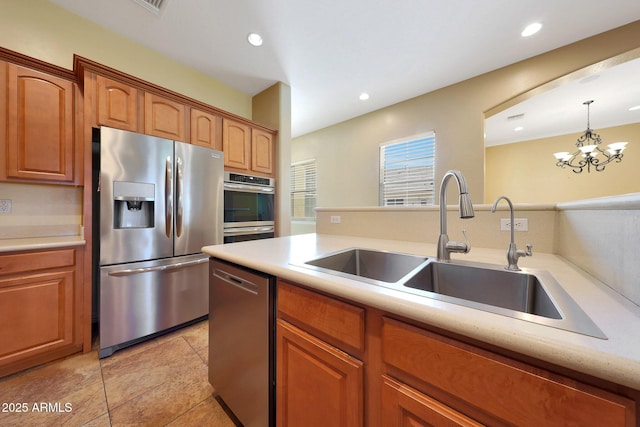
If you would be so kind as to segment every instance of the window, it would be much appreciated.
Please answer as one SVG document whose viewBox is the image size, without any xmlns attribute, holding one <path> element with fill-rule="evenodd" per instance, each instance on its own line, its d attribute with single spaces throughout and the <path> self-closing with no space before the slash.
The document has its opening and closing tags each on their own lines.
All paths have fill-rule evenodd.
<svg viewBox="0 0 640 427">
<path fill-rule="evenodd" d="M 431 132 L 426 134 L 417 135 L 411 138 L 380 144 L 380 206 L 412 205 L 433 205 L 435 201 L 434 194 L 435 133 Z"/>
<path fill-rule="evenodd" d="M 291 212 L 292 219 L 315 220 L 315 212 L 317 195 L 316 186 L 317 181 L 316 164 L 316 159 L 302 161 L 291 164 Z"/>
</svg>

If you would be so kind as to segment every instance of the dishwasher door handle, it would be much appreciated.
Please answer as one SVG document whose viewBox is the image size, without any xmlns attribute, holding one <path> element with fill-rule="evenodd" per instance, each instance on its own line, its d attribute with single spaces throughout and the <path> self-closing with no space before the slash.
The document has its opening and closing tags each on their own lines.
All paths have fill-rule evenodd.
<svg viewBox="0 0 640 427">
<path fill-rule="evenodd" d="M 224 271 L 219 269 L 215 269 L 214 273 L 214 277 L 219 279 L 242 290 L 250 293 L 258 296 L 259 286 L 252 282 L 246 280 Z"/>
</svg>

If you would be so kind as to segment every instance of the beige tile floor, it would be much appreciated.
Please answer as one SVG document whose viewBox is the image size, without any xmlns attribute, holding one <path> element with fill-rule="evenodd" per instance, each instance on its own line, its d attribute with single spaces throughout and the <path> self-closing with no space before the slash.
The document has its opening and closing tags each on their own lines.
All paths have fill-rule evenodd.
<svg viewBox="0 0 640 427">
<path fill-rule="evenodd" d="M 168 334 L 117 352 L 105 359 L 98 359 L 97 345 L 90 353 L 76 355 L 0 379 L 0 426 L 173 426 L 208 426 L 225 427 L 234 425 L 213 396 L 213 389 L 207 379 L 208 345 L 208 321 L 203 321 Z M 26 412 L 15 412 L 19 408 L 24 408 Z"/>
</svg>

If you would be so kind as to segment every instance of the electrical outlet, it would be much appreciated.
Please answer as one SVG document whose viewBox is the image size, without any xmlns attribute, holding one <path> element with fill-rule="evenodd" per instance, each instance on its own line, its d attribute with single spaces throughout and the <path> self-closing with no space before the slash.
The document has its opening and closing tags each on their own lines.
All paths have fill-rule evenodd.
<svg viewBox="0 0 640 427">
<path fill-rule="evenodd" d="M 12 209 L 12 200 L 10 199 L 0 199 L 0 214 L 7 214 L 11 213 Z"/>
<path fill-rule="evenodd" d="M 528 231 L 528 218 L 514 218 L 514 231 Z M 500 231 L 510 231 L 511 222 L 509 218 L 502 218 L 500 221 Z"/>
<path fill-rule="evenodd" d="M 341 223 L 341 216 L 336 215 L 332 215 L 330 218 L 330 223 L 334 224 L 338 224 Z"/>
</svg>

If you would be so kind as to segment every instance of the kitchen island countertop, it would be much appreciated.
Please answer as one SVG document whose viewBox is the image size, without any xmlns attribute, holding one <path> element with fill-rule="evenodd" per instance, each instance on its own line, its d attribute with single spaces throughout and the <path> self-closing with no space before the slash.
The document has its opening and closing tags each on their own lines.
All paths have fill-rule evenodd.
<svg viewBox="0 0 640 427">
<path fill-rule="evenodd" d="M 529 322 L 387 288 L 294 265 L 330 252 L 356 247 L 432 256 L 436 255 L 436 245 L 402 241 L 372 239 L 346 236 L 318 234 L 307 234 L 278 238 L 204 247 L 203 251 L 209 255 L 252 268 L 330 294 L 392 313 L 484 342 L 599 378 L 640 390 L 640 307 L 559 256 L 546 253 L 536 253 L 531 257 L 519 259 L 519 266 L 547 270 L 607 336 L 605 340 Z M 497 264 L 506 263 L 506 250 L 474 248 L 467 255 L 453 254 L 451 259 Z"/>
</svg>

